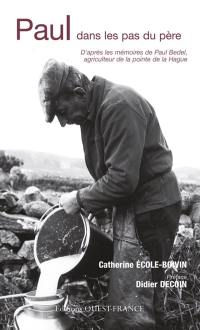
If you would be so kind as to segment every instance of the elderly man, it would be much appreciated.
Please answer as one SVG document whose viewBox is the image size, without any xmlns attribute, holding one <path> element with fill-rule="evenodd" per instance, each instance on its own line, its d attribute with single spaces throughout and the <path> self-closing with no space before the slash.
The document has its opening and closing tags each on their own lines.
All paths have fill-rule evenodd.
<svg viewBox="0 0 200 330">
<path fill-rule="evenodd" d="M 39 82 L 40 100 L 44 110 L 46 121 L 51 123 L 55 115 L 63 128 L 67 123 L 80 125 L 87 168 L 95 180 L 93 184 L 85 188 L 61 196 L 60 203 L 67 213 L 76 213 L 82 208 L 89 212 L 95 213 L 106 208 L 115 208 L 113 219 L 114 253 L 114 260 L 131 260 L 132 236 L 134 224 L 136 224 L 137 231 L 142 244 L 149 253 L 152 261 L 156 261 L 160 263 L 169 259 L 178 225 L 181 204 L 180 203 L 181 198 L 176 178 L 172 170 L 172 154 L 167 145 L 153 107 L 142 97 L 131 88 L 115 84 L 103 78 L 96 76 L 90 81 L 86 76 L 73 67 L 51 59 L 46 64 Z M 119 305 L 125 301 L 130 304 L 132 289 L 135 285 L 129 272 L 118 272 L 113 271 L 110 282 L 110 296 L 114 297 L 112 303 Z M 164 268 L 151 269 L 153 281 L 159 283 L 154 293 L 154 309 L 157 329 L 164 329 L 162 306 L 163 302 L 159 281 L 164 279 Z M 119 313 L 114 316 L 106 316 L 105 329 L 151 329 L 134 323 L 130 313 Z M 124 248 L 124 242 L 129 245 Z"/>
</svg>

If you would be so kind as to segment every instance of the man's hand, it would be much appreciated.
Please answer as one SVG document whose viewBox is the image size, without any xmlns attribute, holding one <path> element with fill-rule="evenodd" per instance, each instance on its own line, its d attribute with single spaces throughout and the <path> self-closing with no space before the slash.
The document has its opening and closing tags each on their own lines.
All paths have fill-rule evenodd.
<svg viewBox="0 0 200 330">
<path fill-rule="evenodd" d="M 80 209 L 79 205 L 78 205 L 76 196 L 77 192 L 78 191 L 71 191 L 73 192 L 63 194 L 60 199 L 59 201 L 59 205 L 62 207 L 63 207 L 64 211 L 68 214 L 73 214 L 77 213 Z"/>
</svg>

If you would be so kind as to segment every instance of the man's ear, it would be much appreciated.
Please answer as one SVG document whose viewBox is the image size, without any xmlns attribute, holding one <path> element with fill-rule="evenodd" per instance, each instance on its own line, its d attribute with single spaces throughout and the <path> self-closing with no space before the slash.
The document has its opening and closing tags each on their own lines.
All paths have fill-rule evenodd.
<svg viewBox="0 0 200 330">
<path fill-rule="evenodd" d="M 81 87 L 77 87 L 73 89 L 73 92 L 80 96 L 81 96 L 81 97 L 86 95 L 86 91 Z"/>
</svg>

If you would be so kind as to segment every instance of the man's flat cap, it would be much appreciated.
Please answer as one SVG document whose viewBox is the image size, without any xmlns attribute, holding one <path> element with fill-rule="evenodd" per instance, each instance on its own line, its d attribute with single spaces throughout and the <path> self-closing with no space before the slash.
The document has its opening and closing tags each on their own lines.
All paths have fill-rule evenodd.
<svg viewBox="0 0 200 330">
<path fill-rule="evenodd" d="M 44 110 L 46 123 L 47 122 L 52 122 L 54 118 L 56 110 L 55 106 L 57 97 L 61 91 L 63 87 L 63 84 L 66 80 L 68 76 L 69 72 L 69 67 L 65 63 L 59 62 L 54 59 L 49 59 L 46 63 L 39 81 L 39 95 L 41 104 Z"/>
</svg>

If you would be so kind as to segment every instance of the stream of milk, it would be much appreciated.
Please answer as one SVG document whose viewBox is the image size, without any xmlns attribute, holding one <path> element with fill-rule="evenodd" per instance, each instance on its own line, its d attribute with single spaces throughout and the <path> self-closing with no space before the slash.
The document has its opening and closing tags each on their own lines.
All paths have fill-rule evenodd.
<svg viewBox="0 0 200 330">
<path fill-rule="evenodd" d="M 59 279 L 61 275 L 68 272 L 76 266 L 81 258 L 82 254 L 75 254 L 73 255 L 65 256 L 52 259 L 41 263 L 40 268 L 41 273 L 39 279 L 36 292 L 36 296 L 49 296 L 56 295 L 58 283 Z"/>
</svg>

